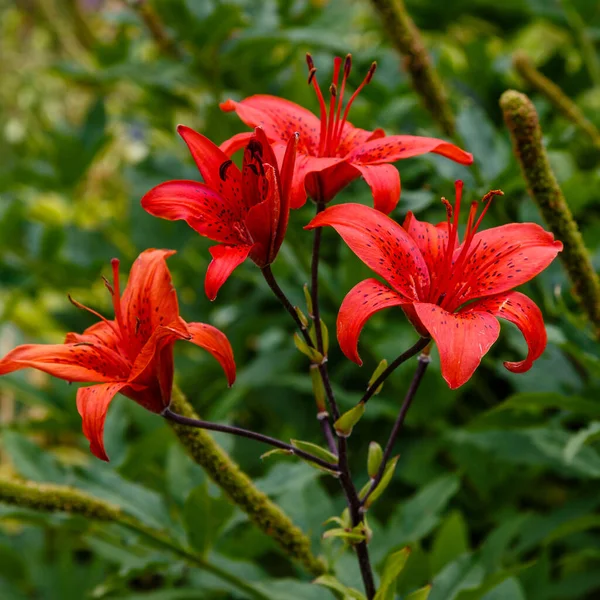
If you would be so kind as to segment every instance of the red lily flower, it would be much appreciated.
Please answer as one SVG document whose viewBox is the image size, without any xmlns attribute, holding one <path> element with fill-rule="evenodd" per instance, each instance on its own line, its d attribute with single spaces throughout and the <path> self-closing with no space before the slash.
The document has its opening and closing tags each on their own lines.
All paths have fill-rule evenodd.
<svg viewBox="0 0 600 600">
<path fill-rule="evenodd" d="M 562 243 L 538 225 L 533 223 L 511 224 L 477 232 L 492 197 L 503 193 L 495 190 L 485 196 L 483 213 L 476 219 L 478 203 L 472 202 L 463 242 L 458 240 L 458 220 L 463 183 L 457 180 L 455 211 L 444 198 L 448 211 L 448 221 L 435 225 L 419 221 L 409 212 L 402 227 L 388 217 L 366 206 L 351 204 L 330 207 L 313 219 L 307 228 L 331 225 L 361 260 L 389 283 L 392 289 L 371 278 L 356 285 L 344 299 L 337 320 L 337 334 L 341 349 L 350 360 L 362 365 L 357 350 L 358 338 L 365 323 L 373 314 L 387 307 L 400 306 L 421 334 L 432 337 L 438 346 L 443 377 L 453 390 L 468 381 L 484 356 L 499 335 L 499 323 L 495 317 L 501 317 L 514 323 L 522 332 L 529 348 L 527 357 L 521 362 L 504 362 L 505 367 L 512 372 L 526 372 L 543 352 L 547 339 L 541 312 L 534 302 L 513 288 L 530 280 L 548 266 L 562 248 Z"/>
<path fill-rule="evenodd" d="M 351 55 L 347 54 L 344 62 L 341 86 L 338 93 L 339 78 L 342 59 L 337 56 L 334 60 L 333 80 L 330 89 L 330 100 L 328 108 L 315 76 L 316 70 L 312 58 L 308 54 L 309 81 L 314 87 L 320 106 L 320 118 L 295 103 L 269 95 L 255 95 L 238 102 L 228 100 L 220 105 L 223 111 L 235 111 L 244 123 L 251 127 L 262 126 L 279 159 L 282 153 L 282 146 L 294 131 L 300 132 L 298 154 L 292 187 L 291 208 L 299 208 L 306 202 L 307 192 L 312 198 L 328 202 L 345 186 L 361 175 L 371 188 L 375 208 L 387 214 L 395 208 L 400 196 L 400 177 L 397 169 L 388 163 L 430 152 L 436 153 L 465 165 L 473 164 L 473 156 L 452 144 L 439 139 L 406 135 L 386 136 L 382 129 L 369 131 L 355 127 L 347 120 L 351 105 L 364 86 L 370 82 L 375 71 L 376 63 L 372 65 L 366 77 L 351 97 L 342 113 L 345 88 L 351 68 Z M 242 133 L 234 136 L 219 146 L 229 156 L 245 145 L 252 133 Z"/>
<path fill-rule="evenodd" d="M 112 297 L 115 314 L 115 320 L 108 320 L 93 310 L 73 301 L 76 306 L 86 309 L 102 319 L 80 334 L 68 332 L 64 344 L 44 345 L 22 345 L 9 352 L 0 362 L 0 376 L 29 366 L 70 382 L 91 382 L 99 384 L 80 388 L 77 393 L 77 407 L 83 421 L 83 431 L 90 443 L 90 451 L 100 459 L 108 461 L 103 442 L 104 423 L 109 404 L 118 392 L 153 412 L 161 413 L 170 403 L 173 374 L 173 344 L 178 339 L 187 340 L 207 350 L 221 363 L 230 385 L 235 381 L 235 365 L 231 346 L 226 336 L 216 328 L 203 323 L 186 323 L 179 315 L 178 301 L 165 260 L 175 251 L 150 249 L 142 252 L 132 266 L 128 284 L 121 298 L 119 288 L 119 260 L 112 259 L 113 284 L 106 283 Z"/>
<path fill-rule="evenodd" d="M 288 223 L 290 206 L 289 202 L 291 181 L 299 135 L 293 133 L 288 137 L 280 171 L 272 149 L 263 130 L 259 127 L 246 139 L 242 173 L 220 149 L 207 138 L 187 127 L 179 125 L 178 131 L 188 146 L 205 183 L 186 180 L 167 181 L 150 190 L 141 201 L 143 208 L 152 215 L 170 220 L 185 220 L 197 233 L 222 244 L 210 248 L 212 259 L 205 280 L 205 292 L 210 300 L 214 300 L 220 288 L 236 267 L 249 257 L 261 268 L 273 262 L 283 241 Z"/>
</svg>

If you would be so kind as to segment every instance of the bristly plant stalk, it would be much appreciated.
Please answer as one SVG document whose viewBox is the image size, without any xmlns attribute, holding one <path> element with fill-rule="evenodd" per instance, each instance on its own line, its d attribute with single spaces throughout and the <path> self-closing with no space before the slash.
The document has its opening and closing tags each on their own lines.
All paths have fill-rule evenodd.
<svg viewBox="0 0 600 600">
<path fill-rule="evenodd" d="M 254 484 L 206 431 L 171 421 L 170 425 L 192 458 L 206 471 L 209 476 L 227 495 L 265 534 L 274 539 L 288 556 L 302 564 L 308 572 L 316 576 L 326 573 L 326 564 L 319 558 L 315 557 L 311 550 L 309 539 L 290 519 L 277 504 L 256 488 Z M 174 386 L 170 407 L 172 411 L 189 419 L 199 419 L 194 409 L 180 391 Z"/>
<path fill-rule="evenodd" d="M 518 51 L 513 56 L 513 65 L 521 77 L 538 92 L 545 96 L 560 113 L 567 119 L 574 124 L 590 138 L 596 148 L 600 149 L 600 130 L 590 121 L 586 117 L 574 101 L 565 94 L 560 87 L 537 70 L 528 56 L 524 52 Z"/>
<path fill-rule="evenodd" d="M 427 109 L 438 123 L 446 135 L 454 137 L 456 132 L 455 119 L 449 103 L 447 93 L 437 72 L 433 66 L 419 30 L 408 13 L 403 0 L 370 0 L 373 6 L 380 16 L 383 27 L 395 49 L 405 57 L 405 66 L 411 78 L 414 89 L 418 93 Z"/>
<path fill-rule="evenodd" d="M 533 104 L 526 95 L 513 90 L 508 90 L 500 97 L 500 105 L 512 139 L 514 151 L 518 159 L 531 196 L 538 205 L 545 220 L 551 230 L 564 246 L 564 250 L 559 254 L 573 285 L 573 289 L 582 309 L 593 325 L 597 336 L 600 337 L 600 281 L 595 271 L 580 232 L 549 163 L 548 157 L 542 142 L 542 134 L 537 113 Z"/>
</svg>

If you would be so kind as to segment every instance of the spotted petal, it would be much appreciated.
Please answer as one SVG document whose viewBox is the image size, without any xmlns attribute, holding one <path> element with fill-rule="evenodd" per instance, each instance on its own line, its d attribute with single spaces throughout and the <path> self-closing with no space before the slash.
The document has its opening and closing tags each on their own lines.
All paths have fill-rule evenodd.
<svg viewBox="0 0 600 600">
<path fill-rule="evenodd" d="M 528 346 L 528 354 L 524 360 L 517 362 L 504 362 L 505 367 L 512 372 L 519 373 L 528 371 L 532 366 L 534 361 L 542 355 L 547 343 L 547 337 L 542 314 L 539 308 L 530 298 L 519 292 L 512 291 L 483 299 L 472 303 L 460 311 L 461 314 L 474 313 L 486 313 L 503 318 L 515 324 L 521 331 Z"/>
<path fill-rule="evenodd" d="M 225 282 L 231 274 L 248 256 L 252 249 L 252 245 L 242 246 L 234 246 L 220 245 L 209 248 L 209 251 L 213 259 L 209 265 L 205 280 L 205 292 L 207 296 L 211 301 L 215 299 L 220 288 Z"/>
<path fill-rule="evenodd" d="M 203 323 L 187 323 L 187 328 L 191 335 L 190 342 L 206 350 L 219 361 L 227 377 L 228 382 L 230 386 L 234 383 L 236 375 L 236 367 L 234 359 L 233 352 L 230 342 L 223 332 L 213 326 Z"/>
<path fill-rule="evenodd" d="M 372 140 L 356 148 L 345 157 L 350 162 L 366 164 L 380 164 L 412 157 L 432 152 L 443 156 L 463 165 L 470 165 L 473 161 L 473 155 L 448 142 L 434 138 L 406 135 L 393 135 Z"/>
<path fill-rule="evenodd" d="M 322 226 L 331 226 L 337 231 L 355 254 L 376 273 L 388 281 L 392 288 L 408 302 L 416 301 L 428 292 L 429 278 L 426 262 L 414 241 L 402 227 L 381 212 L 367 206 L 351 203 L 332 206 L 316 216 L 305 228 L 310 229 Z"/>
<path fill-rule="evenodd" d="M 374 208 L 387 215 L 395 209 L 400 197 L 401 190 L 400 175 L 397 168 L 391 164 L 371 165 L 364 165 L 360 163 L 353 163 L 352 166 L 359 171 L 370 188 L 372 193 L 374 204 Z"/>
<path fill-rule="evenodd" d="M 362 361 L 359 356 L 357 348 L 358 340 L 363 327 L 371 316 L 383 309 L 394 306 L 399 306 L 407 302 L 403 297 L 375 279 L 371 278 L 363 281 L 358 284 L 348 292 L 341 305 L 337 320 L 337 335 L 341 350 L 347 358 L 362 366 Z"/>
<path fill-rule="evenodd" d="M 432 279 L 439 275 L 439 272 L 442 267 L 448 242 L 448 228 L 447 223 L 441 223 L 436 226 L 429 223 L 418 220 L 410 210 L 406 216 L 403 227 L 409 234 L 415 242 L 424 258 L 429 270 L 430 275 Z"/>
<path fill-rule="evenodd" d="M 435 341 L 439 351 L 442 375 L 451 389 L 458 388 L 469 380 L 491 346 L 498 338 L 500 327 L 496 318 L 490 314 L 481 312 L 450 313 L 434 304 L 426 303 L 414 303 L 414 309 L 421 322 Z"/>
</svg>

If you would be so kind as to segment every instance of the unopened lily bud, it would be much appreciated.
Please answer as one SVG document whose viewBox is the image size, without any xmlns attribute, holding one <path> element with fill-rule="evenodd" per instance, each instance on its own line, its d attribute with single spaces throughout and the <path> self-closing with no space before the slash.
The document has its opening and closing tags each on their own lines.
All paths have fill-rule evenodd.
<svg viewBox="0 0 600 600">
<path fill-rule="evenodd" d="M 339 437 L 349 437 L 354 427 L 362 417 L 365 411 L 365 403 L 359 402 L 356 406 L 343 414 L 339 418 L 334 424 L 334 428 Z"/>
<path fill-rule="evenodd" d="M 373 441 L 369 444 L 367 466 L 368 470 L 368 474 L 371 479 L 375 478 L 379 470 L 383 457 L 383 451 L 381 447 L 378 443 Z"/>
<path fill-rule="evenodd" d="M 369 388 L 373 385 L 380 375 L 384 372 L 388 365 L 387 359 L 382 359 L 379 364 L 373 373 L 370 379 L 368 384 Z M 374 393 L 375 395 L 379 394 L 383 387 L 383 382 L 377 388 Z"/>
</svg>

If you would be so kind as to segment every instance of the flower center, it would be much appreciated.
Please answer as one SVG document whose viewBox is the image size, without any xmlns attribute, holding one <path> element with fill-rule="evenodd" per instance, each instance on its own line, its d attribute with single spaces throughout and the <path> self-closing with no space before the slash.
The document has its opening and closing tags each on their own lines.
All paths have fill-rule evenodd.
<svg viewBox="0 0 600 600">
<path fill-rule="evenodd" d="M 306 59 L 309 70 L 308 83 L 313 85 L 320 105 L 320 116 L 321 124 L 318 157 L 336 157 L 351 105 L 360 92 L 371 80 L 375 72 L 377 64 L 373 62 L 367 74 L 348 102 L 342 115 L 343 101 L 346 83 L 352 67 L 351 54 L 347 55 L 344 61 L 343 74 L 341 85 L 338 93 L 338 86 L 340 70 L 343 60 L 339 57 L 334 57 L 334 66 L 332 82 L 329 88 L 330 96 L 329 108 L 327 106 L 316 77 L 316 69 L 311 55 L 307 53 Z"/>
<path fill-rule="evenodd" d="M 448 239 L 443 257 L 440 262 L 435 280 L 430 287 L 429 301 L 436 304 L 452 313 L 462 304 L 461 299 L 466 291 L 474 284 L 480 275 L 480 269 L 468 269 L 469 264 L 474 261 L 481 242 L 473 243 L 474 238 L 489 207 L 493 198 L 498 195 L 503 195 L 502 190 L 492 190 L 483 197 L 482 202 L 484 206 L 480 216 L 476 218 L 479 205 L 476 201 L 471 203 L 463 243 L 459 244 L 458 228 L 463 186 L 463 182 L 459 180 L 455 182 L 456 201 L 453 209 L 449 201 L 442 197 L 442 201 L 446 207 L 447 215 Z"/>
</svg>

